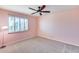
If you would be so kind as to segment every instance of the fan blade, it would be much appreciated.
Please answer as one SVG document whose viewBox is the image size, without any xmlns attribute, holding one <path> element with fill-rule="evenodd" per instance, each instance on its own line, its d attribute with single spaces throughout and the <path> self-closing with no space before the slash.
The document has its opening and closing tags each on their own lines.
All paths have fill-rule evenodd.
<svg viewBox="0 0 79 59">
<path fill-rule="evenodd" d="M 29 9 L 36 11 L 38 11 L 34 9 L 29 7 Z"/>
<path fill-rule="evenodd" d="M 41 15 L 42 15 L 42 13 L 38 13 Z"/>
<path fill-rule="evenodd" d="M 50 11 L 40 11 L 46 13 L 50 13 Z"/>
<path fill-rule="evenodd" d="M 37 13 L 39 12 L 36 12 L 32 13 L 32 15 L 36 13 Z"/>
<path fill-rule="evenodd" d="M 47 6 L 43 5 L 44 6 L 40 7 L 40 10 L 42 10 Z"/>
</svg>

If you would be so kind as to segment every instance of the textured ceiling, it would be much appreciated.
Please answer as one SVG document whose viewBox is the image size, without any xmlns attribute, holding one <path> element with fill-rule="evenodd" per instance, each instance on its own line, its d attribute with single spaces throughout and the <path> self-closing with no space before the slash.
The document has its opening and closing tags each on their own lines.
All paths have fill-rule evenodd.
<svg viewBox="0 0 79 59">
<path fill-rule="evenodd" d="M 21 13 L 30 14 L 34 12 L 33 10 L 28 9 L 28 7 L 31 7 L 37 9 L 38 7 L 38 5 L 0 5 L 0 8 L 6 9 L 12 11 L 20 12 Z M 48 10 L 52 12 L 50 14 L 54 13 L 68 10 L 78 7 L 79 6 L 69 5 L 47 5 L 45 9 L 43 10 Z M 35 16 L 39 16 L 38 12 L 36 15 L 35 13 Z M 48 15 L 46 14 L 45 14 L 43 15 Z"/>
</svg>

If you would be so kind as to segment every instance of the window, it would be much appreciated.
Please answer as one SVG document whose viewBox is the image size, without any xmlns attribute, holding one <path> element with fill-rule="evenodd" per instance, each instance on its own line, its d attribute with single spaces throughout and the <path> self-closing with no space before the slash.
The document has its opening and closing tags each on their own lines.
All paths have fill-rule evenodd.
<svg viewBox="0 0 79 59">
<path fill-rule="evenodd" d="M 9 33 L 16 32 L 27 31 L 28 29 L 28 19 L 24 17 L 13 16 L 9 16 Z"/>
</svg>

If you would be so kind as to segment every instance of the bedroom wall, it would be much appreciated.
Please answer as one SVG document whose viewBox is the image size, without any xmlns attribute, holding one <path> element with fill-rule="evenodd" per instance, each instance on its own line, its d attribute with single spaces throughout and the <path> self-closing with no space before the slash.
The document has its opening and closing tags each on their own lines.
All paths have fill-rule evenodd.
<svg viewBox="0 0 79 59">
<path fill-rule="evenodd" d="M 39 18 L 39 23 L 38 36 L 44 37 L 50 39 L 55 40 L 66 43 L 74 45 L 79 46 L 79 8 L 75 8 L 77 9 L 69 10 L 65 11 L 56 13 L 49 15 L 43 16 Z"/>
<path fill-rule="evenodd" d="M 0 10 L 0 46 L 3 38 L 3 31 L 1 29 L 2 26 L 8 26 L 8 14 L 20 16 L 26 16 L 29 20 L 29 30 L 25 32 L 14 33 L 10 34 L 8 33 L 8 29 L 4 31 L 4 39 L 5 41 L 4 42 L 7 46 L 7 44 L 11 44 L 25 39 L 31 38 L 36 36 L 37 32 L 36 27 L 37 27 L 36 23 L 37 25 L 37 17 L 27 15 L 20 13 L 9 11 L 1 9 Z"/>
</svg>

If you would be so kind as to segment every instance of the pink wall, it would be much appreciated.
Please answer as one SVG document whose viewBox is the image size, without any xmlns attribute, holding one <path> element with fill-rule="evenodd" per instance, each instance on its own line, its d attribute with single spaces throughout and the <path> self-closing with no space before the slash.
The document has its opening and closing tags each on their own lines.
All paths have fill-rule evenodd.
<svg viewBox="0 0 79 59">
<path fill-rule="evenodd" d="M 38 29 L 39 34 L 38 35 L 46 38 L 59 41 L 70 44 L 79 46 L 79 8 L 77 8 L 72 10 L 67 11 L 69 10 L 63 12 L 59 12 L 54 14 L 49 15 L 40 17 L 39 22 L 39 31 Z"/>
<path fill-rule="evenodd" d="M 39 37 L 40 36 L 50 39 L 59 41 L 70 44 L 79 46 L 79 25 L 78 27 L 79 23 L 79 8 L 76 9 L 62 12 L 61 12 L 53 14 L 40 17 L 38 21 L 38 17 L 31 16 L 20 13 L 9 11 L 0 9 L 0 28 L 3 27 L 1 26 L 8 26 L 8 14 L 20 16 L 26 16 L 29 20 L 29 30 L 26 32 L 22 32 L 16 33 L 8 34 L 8 30 L 7 29 L 4 33 L 6 33 L 4 34 L 5 44 L 8 45 L 6 44 L 10 44 L 26 39 L 31 38 L 37 36 L 37 33 Z M 3 34 L 2 35 L 3 31 L 2 33 L 1 29 L 0 30 L 0 44 L 1 46 L 1 42 L 3 38 Z"/>
<path fill-rule="evenodd" d="M 37 33 L 37 28 L 36 30 L 37 24 L 36 26 L 37 22 L 37 18 L 32 16 L 27 15 L 19 13 L 9 11 L 0 9 L 0 28 L 3 27 L 1 26 L 8 26 L 8 14 L 20 16 L 26 16 L 29 20 L 29 30 L 26 32 L 22 32 L 16 33 L 8 34 L 8 30 L 7 29 L 4 33 L 6 33 L 4 35 L 5 43 L 6 45 L 9 44 L 20 41 L 21 40 L 27 39 L 30 38 L 35 37 Z M 2 33 L 1 29 L 0 30 L 0 44 L 1 46 L 1 42 L 3 38 L 3 34 L 2 35 L 3 31 Z"/>
</svg>

